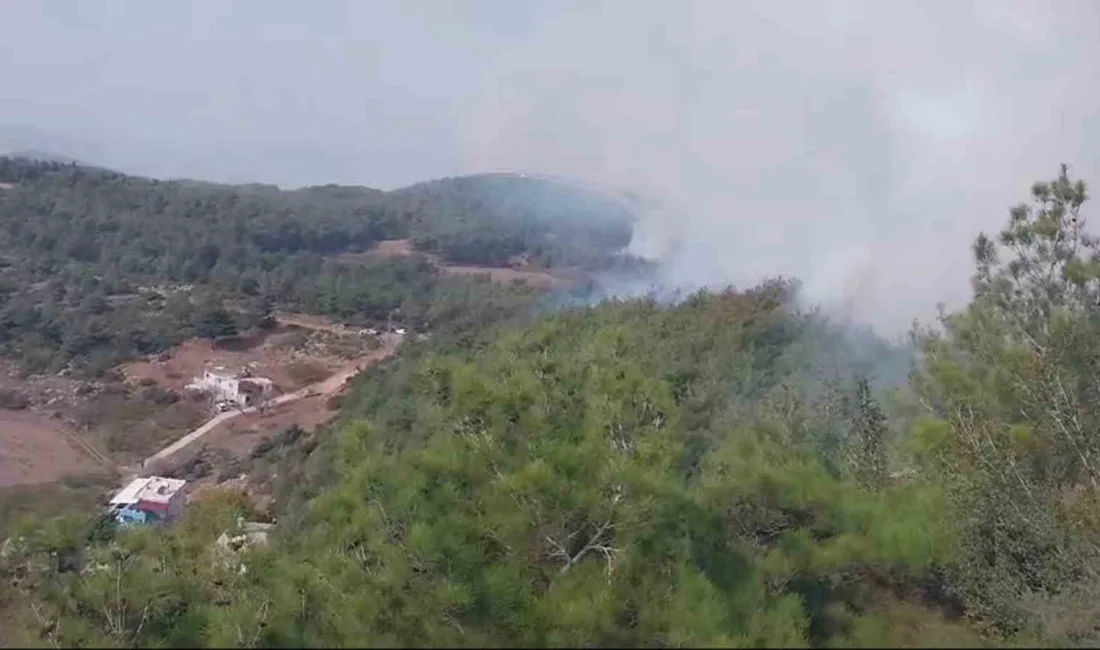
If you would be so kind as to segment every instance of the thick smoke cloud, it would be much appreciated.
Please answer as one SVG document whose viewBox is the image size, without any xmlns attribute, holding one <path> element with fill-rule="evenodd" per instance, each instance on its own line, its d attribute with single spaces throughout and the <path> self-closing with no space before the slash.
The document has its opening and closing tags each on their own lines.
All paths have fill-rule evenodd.
<svg viewBox="0 0 1100 650">
<path fill-rule="evenodd" d="M 968 296 L 968 246 L 976 231 L 1000 226 L 1008 203 L 1023 199 L 1029 182 L 1050 176 L 1064 160 L 1079 174 L 1100 183 L 1100 92 L 1090 80 L 1100 75 L 1100 9 L 1095 5 L 991 2 L 851 3 L 698 2 L 670 4 L 623 3 L 581 7 L 542 25 L 538 33 L 505 55 L 487 77 L 488 108 L 478 109 L 484 125 L 472 147 L 477 166 L 561 171 L 640 188 L 667 197 L 675 208 L 656 211 L 644 232 L 644 250 L 664 253 L 669 283 L 750 282 L 765 273 L 787 273 L 803 278 L 808 296 L 845 307 L 854 316 L 896 331 L 916 316 L 929 317 L 939 300 L 956 305 Z"/>
<path fill-rule="evenodd" d="M 0 12 L 0 35 L 12 56 L 0 59 L 0 146 L 65 148 L 61 153 L 140 173 L 295 185 L 338 181 L 388 187 L 433 177 L 505 169 L 580 177 L 662 198 L 634 244 L 665 259 L 666 281 L 690 284 L 746 283 L 778 272 L 800 277 L 810 297 L 841 306 L 855 317 L 895 331 L 933 312 L 938 300 L 956 306 L 968 296 L 969 244 L 976 232 L 1002 224 L 1008 204 L 1026 198 L 1027 186 L 1067 161 L 1078 175 L 1100 187 L 1100 7 L 1090 0 L 927 0 L 919 2 L 660 0 L 317 2 L 211 0 L 207 2 L 8 3 Z"/>
</svg>

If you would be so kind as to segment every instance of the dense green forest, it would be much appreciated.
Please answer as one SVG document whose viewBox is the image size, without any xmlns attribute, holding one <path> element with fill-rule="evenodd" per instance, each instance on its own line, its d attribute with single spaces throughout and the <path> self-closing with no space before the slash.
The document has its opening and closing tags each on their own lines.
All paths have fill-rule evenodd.
<svg viewBox="0 0 1100 650">
<path fill-rule="evenodd" d="M 181 523 L 167 529 L 115 530 L 77 517 L 30 522 L 6 544 L 2 565 L 9 606 L 18 606 L 20 642 L 56 646 L 738 646 L 1095 645 L 1100 509 L 1097 367 L 1100 360 L 1100 243 L 1084 230 L 1085 187 L 1063 171 L 1055 180 L 1033 186 L 1033 205 L 1015 207 L 1003 232 L 975 240 L 974 298 L 965 308 L 913 333 L 913 359 L 904 348 L 867 348 L 819 313 L 797 308 L 797 283 L 777 278 L 752 289 L 697 293 L 672 306 L 640 298 L 499 323 L 472 345 L 447 336 L 411 345 L 399 358 L 365 372 L 345 400 L 339 424 L 313 435 L 287 435 L 264 451 L 280 469 L 274 541 L 227 558 L 213 543 L 240 516 L 254 516 L 245 500 L 227 495 L 193 505 Z M 896 374 L 912 360 L 908 381 L 884 387 L 880 373 Z"/>
<path fill-rule="evenodd" d="M 630 241 L 632 215 L 621 201 L 555 181 L 509 175 L 482 175 L 421 183 L 389 193 L 388 198 L 399 203 L 406 214 L 428 216 L 415 221 L 409 231 L 417 248 L 438 253 L 455 262 L 493 265 L 506 263 L 513 256 L 526 254 L 531 261 L 545 267 L 576 266 L 601 268 L 608 262 L 608 253 L 624 248 Z"/>
<path fill-rule="evenodd" d="M 157 352 L 197 332 L 195 323 L 219 319 L 225 300 L 243 301 L 251 306 L 235 325 L 246 327 L 262 319 L 266 309 L 281 308 L 323 314 L 350 321 L 384 321 L 396 314 L 400 321 L 418 329 L 452 328 L 451 318 L 468 319 L 471 308 L 482 318 L 513 313 L 531 302 L 533 291 L 493 286 L 481 280 L 442 277 L 425 258 L 375 260 L 353 265 L 337 263 L 334 255 L 364 251 L 383 240 L 411 238 L 420 251 L 440 255 L 444 260 L 494 266 L 522 253 L 543 266 L 600 267 L 629 242 L 630 217 L 615 201 L 550 182 L 509 175 L 446 179 L 389 192 L 356 187 L 322 186 L 289 191 L 263 185 L 230 186 L 190 181 L 159 181 L 73 164 L 0 157 L 0 354 L 20 360 L 28 372 L 57 371 L 69 365 L 97 374 L 128 356 Z M 193 292 L 171 292 L 181 286 L 194 288 Z"/>
</svg>

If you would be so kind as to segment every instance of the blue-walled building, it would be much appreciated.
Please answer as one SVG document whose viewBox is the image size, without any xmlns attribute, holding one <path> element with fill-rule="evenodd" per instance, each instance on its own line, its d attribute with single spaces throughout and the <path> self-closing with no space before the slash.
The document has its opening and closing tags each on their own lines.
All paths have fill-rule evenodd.
<svg viewBox="0 0 1100 650">
<path fill-rule="evenodd" d="M 122 525 L 149 524 L 169 521 L 182 512 L 186 497 L 186 481 L 160 477 L 137 478 L 116 494 L 110 501 L 111 510 L 117 522 Z"/>
</svg>

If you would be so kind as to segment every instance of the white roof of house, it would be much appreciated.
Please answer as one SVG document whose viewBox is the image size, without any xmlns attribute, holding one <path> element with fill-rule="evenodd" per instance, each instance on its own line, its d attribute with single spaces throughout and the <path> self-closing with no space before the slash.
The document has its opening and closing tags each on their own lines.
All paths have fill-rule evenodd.
<svg viewBox="0 0 1100 650">
<path fill-rule="evenodd" d="M 134 480 L 128 485 L 118 492 L 110 501 L 110 505 L 124 505 L 138 502 L 137 496 L 148 482 L 149 478 L 139 478 Z"/>
<path fill-rule="evenodd" d="M 183 480 L 152 476 L 136 479 L 117 493 L 110 501 L 110 505 L 129 505 L 142 500 L 158 502 L 166 502 L 187 483 Z"/>
</svg>

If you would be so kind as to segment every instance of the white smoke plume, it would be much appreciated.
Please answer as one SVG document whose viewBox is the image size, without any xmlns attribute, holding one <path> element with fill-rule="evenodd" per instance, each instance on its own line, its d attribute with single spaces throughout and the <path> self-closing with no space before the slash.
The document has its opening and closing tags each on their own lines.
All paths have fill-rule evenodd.
<svg viewBox="0 0 1100 650">
<path fill-rule="evenodd" d="M 838 1 L 816 3 L 687 1 L 678 3 L 614 2 L 575 4 L 540 23 L 531 36 L 504 53 L 485 75 L 488 88 L 474 111 L 483 125 L 470 145 L 473 166 L 571 174 L 639 190 L 664 200 L 645 213 L 631 251 L 662 260 L 662 281 L 676 286 L 745 285 L 767 275 L 786 274 L 801 278 L 806 296 L 852 317 L 897 332 L 917 317 L 929 318 L 940 300 L 956 306 L 968 297 L 969 245 L 978 231 L 999 228 L 1009 205 L 1023 199 L 1032 181 L 1050 177 L 1065 160 L 1084 178 L 1100 184 L 1100 92 L 1090 80 L 1100 73 L 1100 8 L 1090 3 L 958 2 L 881 3 Z"/>
<path fill-rule="evenodd" d="M 634 250 L 663 258 L 667 280 L 688 284 L 748 284 L 765 276 L 787 273 L 803 280 L 807 295 L 842 307 L 854 317 L 895 331 L 934 314 L 937 301 L 956 306 L 969 297 L 969 244 L 979 230 L 996 230 L 1033 181 L 1050 177 L 1066 161 L 1077 176 L 1100 186 L 1100 6 L 1093 0 L 820 0 L 479 0 L 376 2 L 353 0 L 191 0 L 187 2 L 93 1 L 76 3 L 8 2 L 0 13 L 0 38 L 8 55 L 0 58 L 0 148 L 43 148 L 19 124 L 70 146 L 59 153 L 135 173 L 293 186 L 334 182 L 389 188 L 437 177 L 493 171 L 557 174 L 640 191 L 664 201 L 635 237 Z"/>
</svg>

